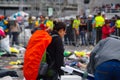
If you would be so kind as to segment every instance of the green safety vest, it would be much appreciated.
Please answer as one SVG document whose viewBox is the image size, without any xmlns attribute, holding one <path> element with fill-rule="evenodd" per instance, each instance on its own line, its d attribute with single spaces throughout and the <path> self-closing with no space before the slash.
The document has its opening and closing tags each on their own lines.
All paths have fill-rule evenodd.
<svg viewBox="0 0 120 80">
<path fill-rule="evenodd" d="M 53 22 L 54 21 L 48 20 L 46 24 L 46 26 L 50 28 L 52 31 L 54 26 Z"/>
<path fill-rule="evenodd" d="M 98 27 L 102 27 L 104 25 L 105 21 L 103 17 L 101 16 L 97 16 L 95 19 L 95 27 L 97 28 Z"/>
<path fill-rule="evenodd" d="M 79 29 L 80 21 L 80 20 L 75 19 L 73 22 L 73 26 L 71 27 L 78 29 Z"/>
<path fill-rule="evenodd" d="M 120 28 L 120 20 L 117 20 L 116 23 L 116 27 L 119 28 Z"/>
</svg>

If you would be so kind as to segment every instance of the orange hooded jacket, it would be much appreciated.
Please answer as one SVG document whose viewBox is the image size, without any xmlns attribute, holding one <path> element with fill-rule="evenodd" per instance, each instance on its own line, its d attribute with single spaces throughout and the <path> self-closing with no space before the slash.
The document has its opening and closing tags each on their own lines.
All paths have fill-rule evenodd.
<svg viewBox="0 0 120 80">
<path fill-rule="evenodd" d="M 40 67 L 40 63 L 42 59 L 42 57 L 46 49 L 51 42 L 52 38 L 46 31 L 42 30 L 37 30 L 31 37 L 28 43 L 24 58 L 24 65 L 23 70 L 24 76 L 26 80 L 36 80 L 36 79 L 38 75 L 38 71 Z"/>
</svg>

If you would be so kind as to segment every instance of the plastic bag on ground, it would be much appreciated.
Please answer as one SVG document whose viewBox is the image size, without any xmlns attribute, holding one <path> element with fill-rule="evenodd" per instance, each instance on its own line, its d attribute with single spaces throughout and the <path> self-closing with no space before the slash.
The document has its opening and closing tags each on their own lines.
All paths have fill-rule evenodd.
<svg viewBox="0 0 120 80">
<path fill-rule="evenodd" d="M 31 30 L 29 29 L 24 29 L 19 35 L 19 43 L 24 45 L 25 46 L 26 46 L 31 36 Z"/>
<path fill-rule="evenodd" d="M 6 77 L 0 78 L 0 80 L 13 80 L 12 77 L 8 76 L 4 76 Z"/>
<path fill-rule="evenodd" d="M 4 49 L 5 50 L 9 53 L 11 53 L 10 50 L 9 37 L 10 36 L 7 36 L 1 40 L 0 41 L 0 48 Z"/>
<path fill-rule="evenodd" d="M 61 75 L 61 80 L 81 80 L 83 79 L 79 76 L 75 75 L 63 75 L 62 77 Z"/>
</svg>

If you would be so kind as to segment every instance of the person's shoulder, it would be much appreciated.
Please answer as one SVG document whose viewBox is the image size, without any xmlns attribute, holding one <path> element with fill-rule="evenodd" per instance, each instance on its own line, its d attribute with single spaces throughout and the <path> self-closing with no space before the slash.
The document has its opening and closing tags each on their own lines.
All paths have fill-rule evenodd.
<svg viewBox="0 0 120 80">
<path fill-rule="evenodd" d="M 51 38 L 57 41 L 61 39 L 59 35 L 57 34 L 52 34 L 51 36 L 53 37 Z"/>
<path fill-rule="evenodd" d="M 54 32 L 50 33 L 50 34 L 53 40 L 57 41 L 61 40 L 61 39 L 58 33 Z"/>
</svg>

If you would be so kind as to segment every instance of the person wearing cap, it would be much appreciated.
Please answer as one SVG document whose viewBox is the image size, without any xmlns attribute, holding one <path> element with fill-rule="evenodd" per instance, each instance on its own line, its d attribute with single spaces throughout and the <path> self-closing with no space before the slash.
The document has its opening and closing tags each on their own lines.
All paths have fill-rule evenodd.
<svg viewBox="0 0 120 80">
<path fill-rule="evenodd" d="M 96 30 L 96 43 L 98 43 L 102 38 L 102 28 L 105 22 L 105 20 L 103 16 L 101 16 L 101 13 L 98 13 L 98 14 L 95 18 L 94 26 Z"/>
<path fill-rule="evenodd" d="M 92 38 L 93 35 L 92 34 L 93 27 L 92 23 L 93 19 L 92 21 L 93 16 L 91 15 L 88 16 L 87 27 L 87 36 L 88 42 L 90 45 L 94 45 L 94 42 Z"/>
</svg>

